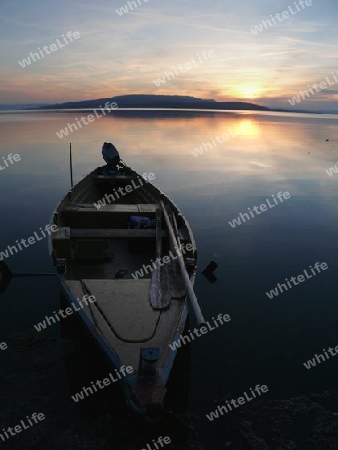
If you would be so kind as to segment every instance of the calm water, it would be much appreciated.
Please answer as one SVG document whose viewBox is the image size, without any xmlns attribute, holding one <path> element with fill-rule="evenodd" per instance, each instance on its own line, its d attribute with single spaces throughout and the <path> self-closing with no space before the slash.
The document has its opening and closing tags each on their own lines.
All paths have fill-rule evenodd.
<svg viewBox="0 0 338 450">
<path fill-rule="evenodd" d="M 174 410 L 161 425 L 144 424 L 125 410 L 118 390 L 83 401 L 83 405 L 75 405 L 69 396 L 93 380 L 103 378 L 107 370 L 101 358 L 86 340 L 76 322 L 69 318 L 62 326 L 52 326 L 44 333 L 36 333 L 33 326 L 60 305 L 60 290 L 54 278 L 13 279 L 7 291 L 0 298 L 0 342 L 6 341 L 10 349 L 0 352 L 1 400 L 0 429 L 16 425 L 33 411 L 45 413 L 46 421 L 2 443 L 4 449 L 141 449 L 160 435 L 173 438 L 171 448 L 212 449 L 338 449 L 338 397 L 337 380 L 338 358 L 333 357 L 308 371 L 302 364 L 324 350 L 338 345 L 338 307 L 336 295 L 337 273 L 338 174 L 330 177 L 325 171 L 338 160 L 338 117 L 312 115 L 245 113 L 181 113 L 177 115 L 154 113 L 142 117 L 136 112 L 101 118 L 60 140 L 55 134 L 85 112 L 0 114 L 0 164 L 9 153 L 20 153 L 20 161 L 0 172 L 0 251 L 44 227 L 57 203 L 69 187 L 68 146 L 72 141 L 75 183 L 101 163 L 101 147 L 104 140 L 113 142 L 128 165 L 140 172 L 154 172 L 155 184 L 172 198 L 189 220 L 197 242 L 199 272 L 196 283 L 196 291 L 206 318 L 228 313 L 232 321 L 194 341 L 184 353 L 169 399 L 172 404 L 183 399 L 180 409 Z M 52 271 L 46 240 L 42 241 L 7 259 L 13 271 Z M 248 403 L 212 422 L 205 415 L 229 398 L 237 398 L 257 384 L 267 385 L 270 391 L 255 402 Z M 327 262 L 328 270 L 270 300 L 265 293 L 286 279 L 299 275 L 317 262 Z M 227 223 L 280 191 L 290 193 L 291 198 L 234 228 Z M 196 157 L 190 152 L 230 130 L 242 133 Z M 216 282 L 212 284 L 200 273 L 211 260 L 217 261 Z"/>
</svg>

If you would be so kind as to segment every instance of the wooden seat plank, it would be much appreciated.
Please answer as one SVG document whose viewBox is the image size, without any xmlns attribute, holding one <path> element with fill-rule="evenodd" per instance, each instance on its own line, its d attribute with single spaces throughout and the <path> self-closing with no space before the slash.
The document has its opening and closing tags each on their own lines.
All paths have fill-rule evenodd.
<svg viewBox="0 0 338 450">
<path fill-rule="evenodd" d="M 121 204 L 123 203 L 115 204 L 108 204 L 97 209 L 94 204 L 87 204 L 83 203 L 81 204 L 70 204 L 65 206 L 63 210 L 65 212 L 80 212 L 78 213 L 87 212 L 94 212 L 101 213 L 105 212 L 124 213 L 126 212 L 131 213 L 156 213 L 156 208 L 159 206 L 155 204 Z"/>
<path fill-rule="evenodd" d="M 70 234 L 71 238 L 155 238 L 156 234 L 156 229 L 71 229 Z"/>
<path fill-rule="evenodd" d="M 65 227 L 59 229 L 53 237 L 56 240 L 60 239 L 64 239 L 65 234 L 71 238 L 156 238 L 156 229 L 118 229 L 96 228 L 73 228 Z M 167 230 L 162 231 L 162 237 L 168 236 Z"/>
</svg>

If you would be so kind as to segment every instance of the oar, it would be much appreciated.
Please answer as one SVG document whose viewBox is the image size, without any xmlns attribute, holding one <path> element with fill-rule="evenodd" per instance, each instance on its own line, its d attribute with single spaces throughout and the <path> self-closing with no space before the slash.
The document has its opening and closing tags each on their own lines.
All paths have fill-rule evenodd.
<svg viewBox="0 0 338 450">
<path fill-rule="evenodd" d="M 153 309 L 159 309 L 163 308 L 163 297 L 161 287 L 161 266 L 156 265 L 155 269 L 152 274 L 151 279 L 150 298 Z M 156 208 L 156 258 L 161 258 L 162 252 L 162 225 L 161 208 Z"/>
<path fill-rule="evenodd" d="M 0 294 L 4 293 L 8 286 L 11 280 L 11 278 L 15 277 L 19 278 L 20 277 L 25 277 L 46 276 L 55 276 L 55 273 L 51 272 L 52 273 L 44 272 L 19 272 L 13 273 L 8 266 L 4 261 L 0 261 L 0 272 L 2 276 L 0 284 Z"/>
<path fill-rule="evenodd" d="M 173 212 L 172 215 L 173 227 L 176 235 L 176 239 L 179 247 L 179 250 L 181 250 L 181 243 L 179 234 L 178 229 L 176 218 L 175 214 Z"/>
<path fill-rule="evenodd" d="M 190 303 L 196 318 L 198 325 L 201 326 L 205 324 L 206 322 L 201 311 L 197 298 L 195 294 L 188 274 L 186 270 L 184 259 L 180 250 L 181 249 L 181 245 L 178 238 L 176 238 L 173 228 L 168 215 L 166 211 L 164 206 L 163 201 L 160 202 L 163 213 L 168 229 L 170 237 L 177 255 L 180 268 L 184 281 L 186 287 L 188 291 Z"/>
<path fill-rule="evenodd" d="M 74 185 L 73 182 L 73 171 L 72 154 L 72 145 L 70 142 L 70 154 L 69 152 L 70 158 L 70 173 L 71 185 L 71 189 L 72 189 Z"/>
</svg>

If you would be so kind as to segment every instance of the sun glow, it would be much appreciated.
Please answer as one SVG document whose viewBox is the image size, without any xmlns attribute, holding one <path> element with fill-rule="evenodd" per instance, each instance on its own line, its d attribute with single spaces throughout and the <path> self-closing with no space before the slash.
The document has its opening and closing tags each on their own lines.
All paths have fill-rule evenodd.
<svg viewBox="0 0 338 450">
<path fill-rule="evenodd" d="M 244 137 L 255 137 L 259 136 L 259 129 L 256 123 L 252 120 L 251 120 L 246 119 L 242 120 L 238 126 L 238 127 L 241 131 L 240 135 Z"/>
<path fill-rule="evenodd" d="M 246 85 L 244 86 L 239 86 L 236 90 L 237 95 L 241 98 L 250 99 L 254 99 L 260 96 L 262 90 L 260 87 L 252 85 Z"/>
</svg>

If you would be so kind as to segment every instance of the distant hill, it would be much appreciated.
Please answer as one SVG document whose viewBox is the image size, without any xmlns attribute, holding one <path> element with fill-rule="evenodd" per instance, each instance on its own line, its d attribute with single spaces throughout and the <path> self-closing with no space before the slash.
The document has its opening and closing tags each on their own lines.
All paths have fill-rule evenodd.
<svg viewBox="0 0 338 450">
<path fill-rule="evenodd" d="M 1 111 L 18 110 L 37 109 L 39 109 L 40 107 L 44 107 L 48 106 L 44 103 L 34 104 L 31 103 L 27 104 L 28 103 L 24 104 L 0 104 L 0 109 Z"/>
<path fill-rule="evenodd" d="M 203 99 L 187 96 L 154 95 L 138 94 L 130 94 L 132 95 L 115 96 L 115 97 L 81 101 L 77 102 L 68 102 L 59 104 L 45 105 L 36 109 L 66 109 L 89 108 L 98 108 L 103 107 L 107 102 L 111 103 L 113 102 L 117 103 L 118 108 L 166 108 L 189 109 L 202 109 L 225 110 L 254 110 L 269 111 L 269 108 L 251 103 L 243 102 L 218 102 L 212 99 Z"/>
<path fill-rule="evenodd" d="M 336 114 L 334 115 L 338 114 L 338 111 L 334 110 L 320 110 L 319 113 L 326 114 Z"/>
<path fill-rule="evenodd" d="M 150 109 L 147 114 L 151 114 L 150 108 L 167 109 L 177 109 L 216 110 L 242 110 L 265 111 L 290 113 L 323 114 L 338 114 L 338 111 L 332 110 L 302 110 L 267 107 L 247 102 L 219 102 L 213 99 L 203 99 L 190 96 L 170 95 L 131 94 L 106 98 L 54 104 L 32 104 L 0 105 L 0 111 L 7 110 L 43 110 L 56 109 L 56 110 L 90 108 L 97 109 L 103 107 L 107 103 L 115 102 L 119 108 L 133 108 Z M 124 114 L 122 109 L 119 114 Z"/>
<path fill-rule="evenodd" d="M 287 109 L 283 109 L 277 108 L 279 109 L 271 109 L 271 111 L 276 112 L 293 113 L 310 114 L 320 114 L 324 113 L 322 111 L 312 110 L 299 110 Z"/>
</svg>

